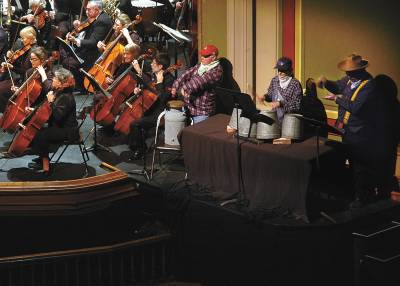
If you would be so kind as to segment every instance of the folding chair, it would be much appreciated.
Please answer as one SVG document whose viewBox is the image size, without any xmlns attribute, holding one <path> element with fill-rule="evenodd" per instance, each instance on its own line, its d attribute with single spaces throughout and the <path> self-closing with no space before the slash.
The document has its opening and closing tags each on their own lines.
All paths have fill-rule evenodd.
<svg viewBox="0 0 400 286">
<path fill-rule="evenodd" d="M 81 127 L 85 121 L 86 117 L 86 114 L 85 116 L 81 121 L 78 127 L 79 133 L 79 138 L 73 141 L 66 140 L 61 144 L 65 146 L 64 147 L 60 154 L 54 163 L 57 164 L 67 149 L 70 145 L 78 145 L 82 156 L 83 161 L 85 165 L 85 173 L 83 177 L 86 177 L 89 173 L 89 169 L 87 163 L 88 162 L 90 158 L 89 157 L 88 152 L 84 143 L 83 135 L 81 131 L 80 132 Z M 54 152 L 50 159 L 51 162 L 53 159 L 57 152 L 58 151 Z"/>
<path fill-rule="evenodd" d="M 153 177 L 154 169 L 156 153 L 158 152 L 159 157 L 159 161 L 160 169 L 162 164 L 161 155 L 164 154 L 176 154 L 180 155 L 182 154 L 180 145 L 171 145 L 165 144 L 165 136 L 162 141 L 159 138 L 159 133 L 160 128 L 163 124 L 162 125 L 162 121 L 164 118 L 166 113 L 166 109 L 158 116 L 157 120 L 155 136 L 154 140 L 154 144 L 152 160 L 150 174 L 150 181 Z M 192 126 L 193 122 L 191 119 L 191 124 Z"/>
</svg>

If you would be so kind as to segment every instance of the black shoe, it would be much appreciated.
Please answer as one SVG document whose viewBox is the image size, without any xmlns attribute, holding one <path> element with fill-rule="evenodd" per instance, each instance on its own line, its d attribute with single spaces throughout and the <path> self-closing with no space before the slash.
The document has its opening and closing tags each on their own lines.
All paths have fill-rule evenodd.
<svg viewBox="0 0 400 286">
<path fill-rule="evenodd" d="M 42 169 L 42 165 L 41 161 L 39 162 L 29 162 L 28 164 L 28 168 L 35 170 L 40 170 Z"/>
<path fill-rule="evenodd" d="M 39 157 L 32 159 L 32 162 L 37 164 L 41 164 L 42 163 L 42 159 Z"/>
<path fill-rule="evenodd" d="M 351 202 L 350 203 L 348 207 L 351 210 L 359 209 L 363 207 L 366 204 L 358 198 L 357 198 Z"/>
<path fill-rule="evenodd" d="M 134 161 L 141 159 L 143 159 L 144 153 L 145 152 L 141 149 L 136 149 L 138 150 L 135 150 L 133 154 L 130 158 L 129 160 Z"/>
</svg>

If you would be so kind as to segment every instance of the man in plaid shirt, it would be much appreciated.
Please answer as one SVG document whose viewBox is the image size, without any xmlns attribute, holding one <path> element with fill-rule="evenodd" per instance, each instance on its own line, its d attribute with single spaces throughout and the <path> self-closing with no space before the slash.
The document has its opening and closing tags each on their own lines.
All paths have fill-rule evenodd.
<svg viewBox="0 0 400 286">
<path fill-rule="evenodd" d="M 223 71 L 218 59 L 218 49 L 213 45 L 206 45 L 200 52 L 201 59 L 199 64 L 189 69 L 185 72 L 174 82 L 171 94 L 176 97 L 177 90 L 182 94 L 185 104 L 188 108 L 194 123 L 199 123 L 215 113 L 216 107 L 215 99 L 216 95 L 215 88 L 220 82 L 222 78 Z"/>
<path fill-rule="evenodd" d="M 282 122 L 285 113 L 295 113 L 300 111 L 300 106 L 302 95 L 302 87 L 300 82 L 296 79 L 293 76 L 292 60 L 286 57 L 281 57 L 283 58 L 278 59 L 277 63 L 275 67 L 278 71 L 278 75 L 273 78 L 272 79 L 267 92 L 265 96 L 266 101 L 272 102 L 272 108 L 277 111 L 278 120 Z"/>
</svg>

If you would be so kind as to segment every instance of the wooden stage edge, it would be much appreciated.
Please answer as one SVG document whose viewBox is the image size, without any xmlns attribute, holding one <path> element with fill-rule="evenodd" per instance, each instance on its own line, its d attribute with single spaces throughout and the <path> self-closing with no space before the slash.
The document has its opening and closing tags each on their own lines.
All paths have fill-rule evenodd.
<svg viewBox="0 0 400 286">
<path fill-rule="evenodd" d="M 111 203 L 115 201 L 139 195 L 133 180 L 129 178 L 127 174 L 114 166 L 103 163 L 100 166 L 108 170 L 109 173 L 86 178 L 63 181 L 20 182 L 0 182 L 0 216 L 7 215 L 70 215 L 89 212 L 95 210 L 105 208 Z"/>
</svg>

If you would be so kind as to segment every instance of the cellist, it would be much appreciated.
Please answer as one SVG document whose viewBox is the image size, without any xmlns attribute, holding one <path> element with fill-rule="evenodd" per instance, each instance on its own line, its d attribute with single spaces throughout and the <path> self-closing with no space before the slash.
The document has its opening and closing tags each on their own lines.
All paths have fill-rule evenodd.
<svg viewBox="0 0 400 286">
<path fill-rule="evenodd" d="M 13 82 L 9 75 L 7 68 L 11 71 L 17 74 L 17 78 L 15 84 L 19 84 L 23 81 L 25 77 L 25 73 L 28 69 L 32 67 L 30 59 L 30 52 L 32 48 L 36 47 L 36 30 L 32 27 L 29 26 L 22 29 L 19 34 L 20 35 L 23 46 L 22 48 L 16 51 L 11 51 L 11 50 L 7 52 L 7 62 L 1 62 L 2 72 L 2 79 L 0 82 L 0 112 L 3 112 L 6 106 L 8 100 L 12 94 L 11 86 L 13 86 Z"/>
<path fill-rule="evenodd" d="M 133 121 L 130 127 L 130 132 L 128 138 L 130 150 L 134 151 L 133 156 L 129 159 L 134 160 L 142 158 L 146 149 L 145 140 L 147 131 L 156 126 L 157 119 L 159 115 L 165 108 L 168 102 L 171 98 L 170 90 L 174 81 L 174 77 L 170 72 L 166 71 L 170 64 L 170 59 L 167 53 L 159 53 L 152 59 L 151 66 L 152 71 L 151 76 L 143 72 L 143 81 L 148 85 L 154 86 L 154 88 L 158 97 L 157 101 L 147 110 L 142 118 L 136 121 Z M 142 90 L 137 86 L 134 91 L 137 96 Z"/>
<path fill-rule="evenodd" d="M 50 170 L 49 155 L 49 148 L 51 144 L 59 144 L 65 141 L 73 141 L 78 139 L 79 137 L 78 123 L 76 117 L 76 104 L 75 99 L 72 93 L 75 83 L 72 73 L 64 68 L 59 68 L 54 71 L 54 77 L 52 83 L 52 90 L 48 92 L 46 96 L 51 108 L 51 115 L 47 123 L 47 127 L 41 128 L 36 135 L 31 143 L 30 147 L 39 157 L 32 160 L 32 162 L 27 166 L 41 172 L 48 173 Z"/>
</svg>

